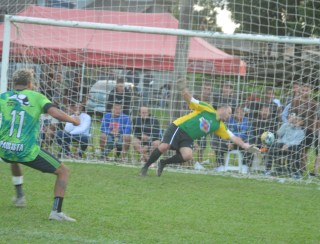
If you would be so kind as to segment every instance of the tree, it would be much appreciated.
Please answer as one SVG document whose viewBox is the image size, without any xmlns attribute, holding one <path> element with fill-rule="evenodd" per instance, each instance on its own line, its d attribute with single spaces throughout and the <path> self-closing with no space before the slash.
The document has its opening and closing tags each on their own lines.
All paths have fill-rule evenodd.
<svg viewBox="0 0 320 244">
<path fill-rule="evenodd" d="M 226 8 L 232 12 L 233 19 L 236 23 L 240 23 L 240 28 L 236 31 L 241 33 L 260 34 L 279 35 L 303 37 L 315 37 L 320 36 L 320 1 L 308 0 L 259 0 L 261 1 L 253 0 L 199 0 L 196 4 L 203 9 L 198 14 L 198 18 L 205 17 L 208 21 L 209 30 L 214 31 L 216 30 L 215 19 L 216 16 L 215 7 Z"/>
</svg>

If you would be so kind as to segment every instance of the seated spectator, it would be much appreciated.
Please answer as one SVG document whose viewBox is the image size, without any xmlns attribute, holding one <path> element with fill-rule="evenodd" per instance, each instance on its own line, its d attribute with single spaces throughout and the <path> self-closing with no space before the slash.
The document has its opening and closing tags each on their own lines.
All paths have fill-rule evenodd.
<svg viewBox="0 0 320 244">
<path fill-rule="evenodd" d="M 48 151 L 50 151 L 53 140 L 54 142 L 55 134 L 56 130 L 59 124 L 59 121 L 51 116 L 47 114 L 42 114 L 40 118 L 40 143 L 42 148 Z"/>
<path fill-rule="evenodd" d="M 278 123 L 273 119 L 271 114 L 271 110 L 269 106 L 264 104 L 260 104 L 258 112 L 254 118 L 252 118 L 252 127 L 253 143 L 257 145 L 260 149 L 263 146 L 261 142 L 261 136 L 263 133 L 268 131 L 274 133 L 277 131 Z"/>
<path fill-rule="evenodd" d="M 276 174 L 282 173 L 283 169 L 280 161 L 281 157 L 287 157 L 288 163 L 287 162 L 289 172 L 291 172 L 293 177 L 297 178 L 301 178 L 301 159 L 303 142 L 305 138 L 305 130 L 301 127 L 304 123 L 302 118 L 293 113 L 289 115 L 288 122 L 283 123 L 277 132 L 277 140 L 272 144 L 267 153 L 267 162 L 265 175 L 271 175 L 272 159 L 274 159 L 274 166 Z"/>
<path fill-rule="evenodd" d="M 230 118 L 227 122 L 228 129 L 236 136 L 241 138 L 245 142 L 249 143 L 251 136 L 251 125 L 248 118 L 245 115 L 244 108 L 238 106 L 235 110 L 234 115 L 230 117 Z M 224 154 L 229 150 L 242 150 L 243 152 L 243 168 L 242 166 L 243 174 L 247 172 L 252 160 L 252 154 L 248 153 L 237 146 L 229 141 L 224 140 L 220 139 L 214 139 L 214 146 L 217 150 L 216 151 L 218 166 L 219 167 L 215 170 L 219 172 L 223 170 L 224 164 Z"/>
<path fill-rule="evenodd" d="M 75 126 L 71 123 L 66 123 L 64 129 L 57 131 L 56 136 L 57 143 L 62 146 L 62 152 L 65 156 L 69 157 L 73 156 L 76 158 L 83 158 L 84 153 L 88 146 L 90 137 L 91 119 L 90 115 L 83 111 L 83 107 L 81 103 L 77 103 L 79 104 L 70 105 L 70 114 L 73 116 L 79 116 L 80 121 L 80 125 Z M 80 144 L 79 145 L 78 151 L 76 155 L 71 155 L 70 149 L 70 145 L 72 142 L 76 142 Z"/>
<path fill-rule="evenodd" d="M 148 107 L 140 107 L 140 116 L 133 119 L 132 125 L 134 137 L 133 141 L 133 145 L 135 150 L 140 153 L 141 158 L 140 158 L 142 162 L 147 162 L 148 156 L 149 151 L 159 146 L 160 142 L 160 125 L 158 120 L 154 117 L 150 116 Z"/>
<path fill-rule="evenodd" d="M 122 151 L 122 160 L 125 160 L 128 152 L 131 140 L 131 123 L 130 119 L 128 115 L 122 113 L 122 105 L 114 103 L 112 107 L 112 112 L 105 113 L 102 119 L 101 126 L 100 148 L 102 153 L 101 157 L 105 160 L 112 149 L 116 148 L 116 156 L 119 157 Z"/>
</svg>

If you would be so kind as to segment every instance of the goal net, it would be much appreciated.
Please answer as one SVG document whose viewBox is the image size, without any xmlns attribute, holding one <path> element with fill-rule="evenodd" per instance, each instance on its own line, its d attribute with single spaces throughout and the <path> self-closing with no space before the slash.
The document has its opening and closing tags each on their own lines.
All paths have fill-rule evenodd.
<svg viewBox="0 0 320 244">
<path fill-rule="evenodd" d="M 10 35 L 2 27 L 3 36 L 10 36 L 9 42 L 3 41 L 1 92 L 5 89 L 12 89 L 11 74 L 19 68 L 32 68 L 35 74 L 35 88 L 59 107 L 69 113 L 72 106 L 81 102 L 84 111 L 92 117 L 87 147 L 82 148 L 83 144 L 76 140 L 70 143 L 70 155 L 62 140 L 57 140 L 57 132 L 65 130 L 65 125 L 45 115 L 41 120 L 41 135 L 39 139 L 42 147 L 55 155 L 64 159 L 95 162 L 119 162 L 127 164 L 141 165 L 154 146 L 150 140 L 137 147 L 133 121 L 140 116 L 140 107 L 147 107 L 150 114 L 160 122 L 157 137 L 161 138 L 169 125 L 178 117 L 191 112 L 177 91 L 175 80 L 179 77 L 187 77 L 189 90 L 196 99 L 206 102 L 216 108 L 226 105 L 232 106 L 233 115 L 226 123 L 229 129 L 236 135 L 261 148 L 262 153 L 258 155 L 248 153 L 227 141 L 211 135 L 195 141 L 193 160 L 180 165 L 171 165 L 167 168 L 227 174 L 229 173 L 259 175 L 266 177 L 306 177 L 311 173 L 318 173 L 317 163 L 319 131 L 319 100 L 320 56 L 317 21 L 315 8 L 308 5 L 310 1 L 304 1 L 306 12 L 291 16 L 293 5 L 285 5 L 287 9 L 276 8 L 282 1 L 264 1 L 253 11 L 255 3 L 230 4 L 226 6 L 218 5 L 211 12 L 205 1 L 200 1 L 191 11 L 193 23 L 186 21 L 180 6 L 172 9 L 180 15 L 180 23 L 172 14 L 127 12 L 87 9 L 65 9 L 30 6 L 17 16 L 10 17 Z M 121 137 L 110 146 L 100 135 L 104 113 L 112 112 L 113 103 L 122 103 L 121 111 L 129 116 L 132 128 L 127 139 Z M 230 30 L 221 29 L 226 32 L 239 31 L 238 35 L 222 34 L 219 26 L 223 16 L 228 17 Z M 125 93 L 113 94 L 118 80 L 124 80 Z M 128 151 L 124 158 L 117 154 L 117 145 Z M 188 24 L 195 31 L 183 29 L 183 24 Z M 306 22 L 299 24 L 300 18 L 306 18 Z M 162 157 L 171 157 L 171 152 Z M 130 101 L 126 105 L 121 101 Z M 110 150 L 104 151 L 108 145 Z M 292 25 L 293 20 L 299 21 Z"/>
</svg>

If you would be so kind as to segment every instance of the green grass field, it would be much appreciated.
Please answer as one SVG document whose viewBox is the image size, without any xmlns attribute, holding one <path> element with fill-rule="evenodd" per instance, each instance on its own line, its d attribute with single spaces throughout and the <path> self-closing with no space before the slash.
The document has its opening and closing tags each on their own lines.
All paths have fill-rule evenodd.
<svg viewBox="0 0 320 244">
<path fill-rule="evenodd" d="M 148 177 L 138 177 L 139 169 L 112 165 L 68 163 L 71 173 L 70 182 L 62 210 L 78 220 L 76 223 L 68 223 L 52 222 L 47 219 L 52 206 L 54 176 L 40 173 L 28 168 L 24 167 L 25 178 L 25 190 L 29 206 L 23 209 L 16 209 L 11 203 L 11 199 L 14 194 L 9 167 L 7 164 L 0 162 L 0 195 L 0 243 L 147 243 L 288 243 L 319 243 L 320 237 L 319 226 L 320 213 L 319 209 L 320 195 L 320 186 L 315 184 L 291 184 L 209 175 L 189 174 L 166 172 L 160 178 L 155 176 L 155 171 L 151 170 Z"/>
</svg>

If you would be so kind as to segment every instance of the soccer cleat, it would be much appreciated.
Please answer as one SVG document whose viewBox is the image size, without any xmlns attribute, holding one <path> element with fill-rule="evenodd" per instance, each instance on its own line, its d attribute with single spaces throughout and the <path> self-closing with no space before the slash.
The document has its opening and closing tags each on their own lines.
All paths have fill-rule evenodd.
<svg viewBox="0 0 320 244">
<path fill-rule="evenodd" d="M 166 164 L 165 165 L 164 160 L 160 160 L 158 164 L 157 172 L 157 176 L 160 177 Z"/>
<path fill-rule="evenodd" d="M 147 175 L 148 167 L 144 166 L 141 168 L 140 175 L 140 176 L 144 176 L 143 177 Z"/>
<path fill-rule="evenodd" d="M 21 196 L 23 197 L 13 197 L 12 201 L 14 205 L 18 208 L 22 208 L 26 207 L 26 201 L 25 196 Z"/>
<path fill-rule="evenodd" d="M 49 216 L 49 220 L 63 221 L 72 222 L 76 222 L 76 220 L 68 216 L 62 212 L 58 212 L 54 210 L 52 210 Z"/>
</svg>

